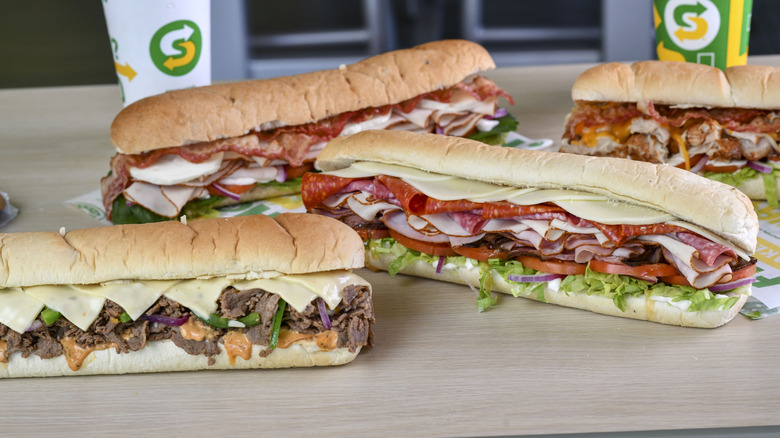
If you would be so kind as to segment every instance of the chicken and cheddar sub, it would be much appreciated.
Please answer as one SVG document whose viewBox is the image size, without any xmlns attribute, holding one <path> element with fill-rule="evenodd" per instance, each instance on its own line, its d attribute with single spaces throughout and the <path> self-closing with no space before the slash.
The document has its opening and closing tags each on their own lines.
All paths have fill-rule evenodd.
<svg viewBox="0 0 780 438">
<path fill-rule="evenodd" d="M 307 214 L 283 214 L 275 217 L 257 216 L 201 220 L 188 225 L 176 221 L 74 230 L 67 233 L 35 232 L 0 234 L 0 377 L 15 377 L 128 373 L 214 369 L 269 368 L 334 365 L 347 363 L 372 342 L 373 311 L 370 284 L 350 271 L 364 265 L 363 244 L 350 228 L 333 219 Z"/>
<path fill-rule="evenodd" d="M 470 140 L 424 134 L 372 131 L 332 140 L 321 153 L 315 165 L 324 172 L 305 174 L 302 187 L 303 201 L 309 211 L 338 218 L 358 231 L 366 242 L 368 267 L 471 285 L 479 291 L 479 306 L 483 309 L 495 303 L 491 290 L 606 314 L 686 326 L 715 327 L 732 320 L 748 297 L 755 272 L 755 252 L 758 221 L 749 198 L 734 188 L 670 166 L 616 159 L 486 146 Z"/>
<path fill-rule="evenodd" d="M 335 137 L 369 129 L 425 131 L 454 136 L 474 136 L 487 142 L 498 142 L 517 122 L 498 105 L 499 97 L 512 98 L 480 73 L 496 67 L 489 53 L 478 44 L 460 40 L 446 40 L 381 54 L 341 68 L 278 78 L 227 83 L 168 92 L 133 103 L 118 114 L 111 125 L 111 139 L 118 152 L 112 159 L 110 174 L 101 180 L 102 199 L 108 218 L 116 224 L 162 221 L 186 215 L 190 219 L 216 214 L 215 207 L 300 192 L 300 177 L 312 164 L 325 142 Z"/>
<path fill-rule="evenodd" d="M 575 106 L 566 119 L 561 152 L 625 158 L 673 165 L 737 187 L 752 199 L 767 200 L 773 205 L 777 205 L 778 178 L 780 169 L 774 166 L 780 159 L 780 90 L 780 68 L 751 65 L 729 67 L 724 72 L 716 68 L 698 64 L 666 61 L 645 61 L 632 64 L 610 63 L 597 66 L 582 73 L 572 86 L 572 96 Z"/>
</svg>

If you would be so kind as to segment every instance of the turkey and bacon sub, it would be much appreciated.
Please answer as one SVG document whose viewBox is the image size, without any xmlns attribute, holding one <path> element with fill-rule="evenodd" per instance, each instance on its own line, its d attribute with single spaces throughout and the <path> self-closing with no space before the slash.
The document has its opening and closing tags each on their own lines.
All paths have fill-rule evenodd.
<svg viewBox="0 0 780 438">
<path fill-rule="evenodd" d="M 368 267 L 469 285 L 478 290 L 480 310 L 496 303 L 491 290 L 601 313 L 683 326 L 717 327 L 733 319 L 746 300 L 754 280 L 757 218 L 749 198 L 734 188 L 671 166 L 617 159 L 496 147 L 465 139 L 413 133 L 372 131 L 332 140 L 319 155 L 316 165 L 323 173 L 305 173 L 301 192 L 308 211 L 338 218 L 356 229 L 366 242 Z"/>
<path fill-rule="evenodd" d="M 780 133 L 780 68 L 748 65 L 730 67 L 725 70 L 698 64 L 666 61 L 645 61 L 632 64 L 610 63 L 597 66 L 583 72 L 573 84 L 572 96 L 575 106 L 566 119 L 561 151 L 580 154 L 618 157 L 673 165 L 737 187 L 752 199 L 767 200 L 773 205 L 777 205 L 778 178 L 780 170 L 774 167 L 780 159 L 778 140 Z"/>
<path fill-rule="evenodd" d="M 102 199 L 108 218 L 116 224 L 160 221 L 186 216 L 190 218 L 215 214 L 215 207 L 300 192 L 300 176 L 309 169 L 324 144 L 332 138 L 368 129 L 385 129 L 422 131 L 457 136 L 475 136 L 487 142 L 499 142 L 517 123 L 498 103 L 499 95 L 511 101 L 511 97 L 491 81 L 478 74 L 496 67 L 489 54 L 481 45 L 461 40 L 444 40 L 378 55 L 341 68 L 285 77 L 229 83 L 172 91 L 140 100 L 123 109 L 112 122 L 110 137 L 118 152 L 111 160 L 111 172 L 101 180 Z"/>
<path fill-rule="evenodd" d="M 352 361 L 363 347 L 370 347 L 374 320 L 370 284 L 350 271 L 364 265 L 362 240 L 348 227 L 333 219 L 307 214 L 282 214 L 272 218 L 264 215 L 200 220 L 189 225 L 176 221 L 74 230 L 67 233 L 37 232 L 0 234 L 0 377 L 17 377 L 129 373 L 217 369 L 270 368 L 339 365 Z"/>
</svg>

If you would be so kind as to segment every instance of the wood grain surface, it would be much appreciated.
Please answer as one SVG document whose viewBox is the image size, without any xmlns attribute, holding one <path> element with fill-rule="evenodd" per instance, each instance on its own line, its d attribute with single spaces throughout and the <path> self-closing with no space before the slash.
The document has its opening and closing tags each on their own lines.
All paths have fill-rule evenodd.
<svg viewBox="0 0 780 438">
<path fill-rule="evenodd" d="M 358 272 L 373 284 L 376 313 L 376 346 L 345 367 L 254 371 L 211 371 L 182 373 L 3 380 L 0 385 L 6 404 L 0 412 L 2 435 L 179 435 L 188 430 L 196 435 L 321 436 L 476 436 L 770 426 L 780 424 L 780 316 L 754 322 L 740 315 L 726 326 L 714 330 L 682 328 L 612 317 L 502 295 L 498 306 L 478 314 L 473 291 L 466 287 L 401 276 L 395 278 L 363 269 Z M 21 214 L 1 232 L 84 228 L 100 224 L 62 201 L 98 188 L 114 149 L 107 138 L 110 122 L 121 106 L 116 85 L 43 89 L 0 90 L 0 188 L 8 193 Z M 519 132 L 530 137 L 560 138 L 564 117 L 571 107 L 570 86 L 586 65 L 500 69 L 488 75 L 513 95 L 517 103 L 509 110 L 520 120 Z M 780 63 L 775 57 L 759 59 L 765 63 Z"/>
</svg>

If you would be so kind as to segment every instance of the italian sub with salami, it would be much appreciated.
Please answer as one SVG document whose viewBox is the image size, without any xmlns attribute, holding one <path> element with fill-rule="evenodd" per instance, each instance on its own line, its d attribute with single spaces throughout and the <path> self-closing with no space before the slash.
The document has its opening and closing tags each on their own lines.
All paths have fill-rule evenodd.
<svg viewBox="0 0 780 438">
<path fill-rule="evenodd" d="M 469 285 L 479 293 L 478 304 L 481 311 L 495 303 L 494 291 L 605 314 L 685 326 L 717 327 L 733 319 L 746 300 L 754 280 L 757 218 L 749 198 L 734 188 L 674 167 L 620 159 L 487 146 L 471 140 L 425 134 L 371 131 L 332 140 L 322 151 L 315 165 L 324 172 L 303 175 L 302 198 L 308 211 L 340 219 L 358 231 L 365 241 L 368 267 Z"/>
<path fill-rule="evenodd" d="M 131 373 L 217 369 L 273 368 L 338 365 L 352 361 L 363 348 L 371 347 L 374 318 L 370 285 L 350 270 L 364 266 L 364 252 L 361 240 L 350 228 L 333 219 L 300 213 L 270 217 L 262 215 L 200 220 L 189 225 L 176 221 L 148 224 L 121 225 L 64 232 L 33 232 L 0 234 L 0 377 L 19 377 Z"/>
<path fill-rule="evenodd" d="M 560 151 L 572 153 L 625 158 L 673 165 L 737 187 L 752 199 L 767 201 L 777 207 L 777 195 L 780 155 L 778 144 L 780 127 L 780 68 L 748 65 L 730 67 L 725 70 L 693 63 L 662 61 L 645 61 L 632 64 L 610 63 L 597 66 L 583 72 L 573 84 L 572 96 L 575 106 L 567 117 Z"/>
<path fill-rule="evenodd" d="M 217 215 L 216 207 L 300 192 L 300 176 L 311 168 L 316 156 L 329 139 L 368 129 L 381 129 L 432 132 L 453 136 L 471 136 L 485 142 L 498 143 L 516 126 L 516 120 L 497 104 L 500 96 L 512 102 L 510 96 L 490 80 L 478 74 L 496 66 L 488 53 L 481 45 L 461 40 L 444 40 L 378 55 L 341 68 L 285 77 L 229 83 L 172 91 L 140 100 L 123 109 L 112 122 L 110 137 L 118 152 L 111 160 L 111 171 L 101 182 L 102 199 L 108 218 L 116 224 L 163 221 L 185 216 L 191 218 Z"/>
</svg>

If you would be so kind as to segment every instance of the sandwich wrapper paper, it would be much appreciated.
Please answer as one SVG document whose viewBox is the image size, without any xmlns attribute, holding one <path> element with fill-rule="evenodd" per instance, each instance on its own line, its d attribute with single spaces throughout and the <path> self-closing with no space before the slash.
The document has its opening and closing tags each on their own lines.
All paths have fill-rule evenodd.
<svg viewBox="0 0 780 438">
<path fill-rule="evenodd" d="M 759 219 L 759 228 L 756 253 L 757 267 L 756 281 L 753 285 L 752 295 L 739 312 L 752 319 L 760 319 L 780 313 L 780 210 L 772 208 L 765 202 L 753 202 Z M 290 195 L 220 208 L 220 217 L 228 217 L 258 214 L 272 216 L 288 212 L 302 213 L 306 211 L 300 195 Z M 96 190 L 66 201 L 67 204 L 84 212 L 107 225 L 111 225 L 102 203 L 100 190 Z M 530 139 L 511 131 L 506 139 L 505 146 L 541 150 L 553 150 L 557 149 L 550 139 Z"/>
</svg>

